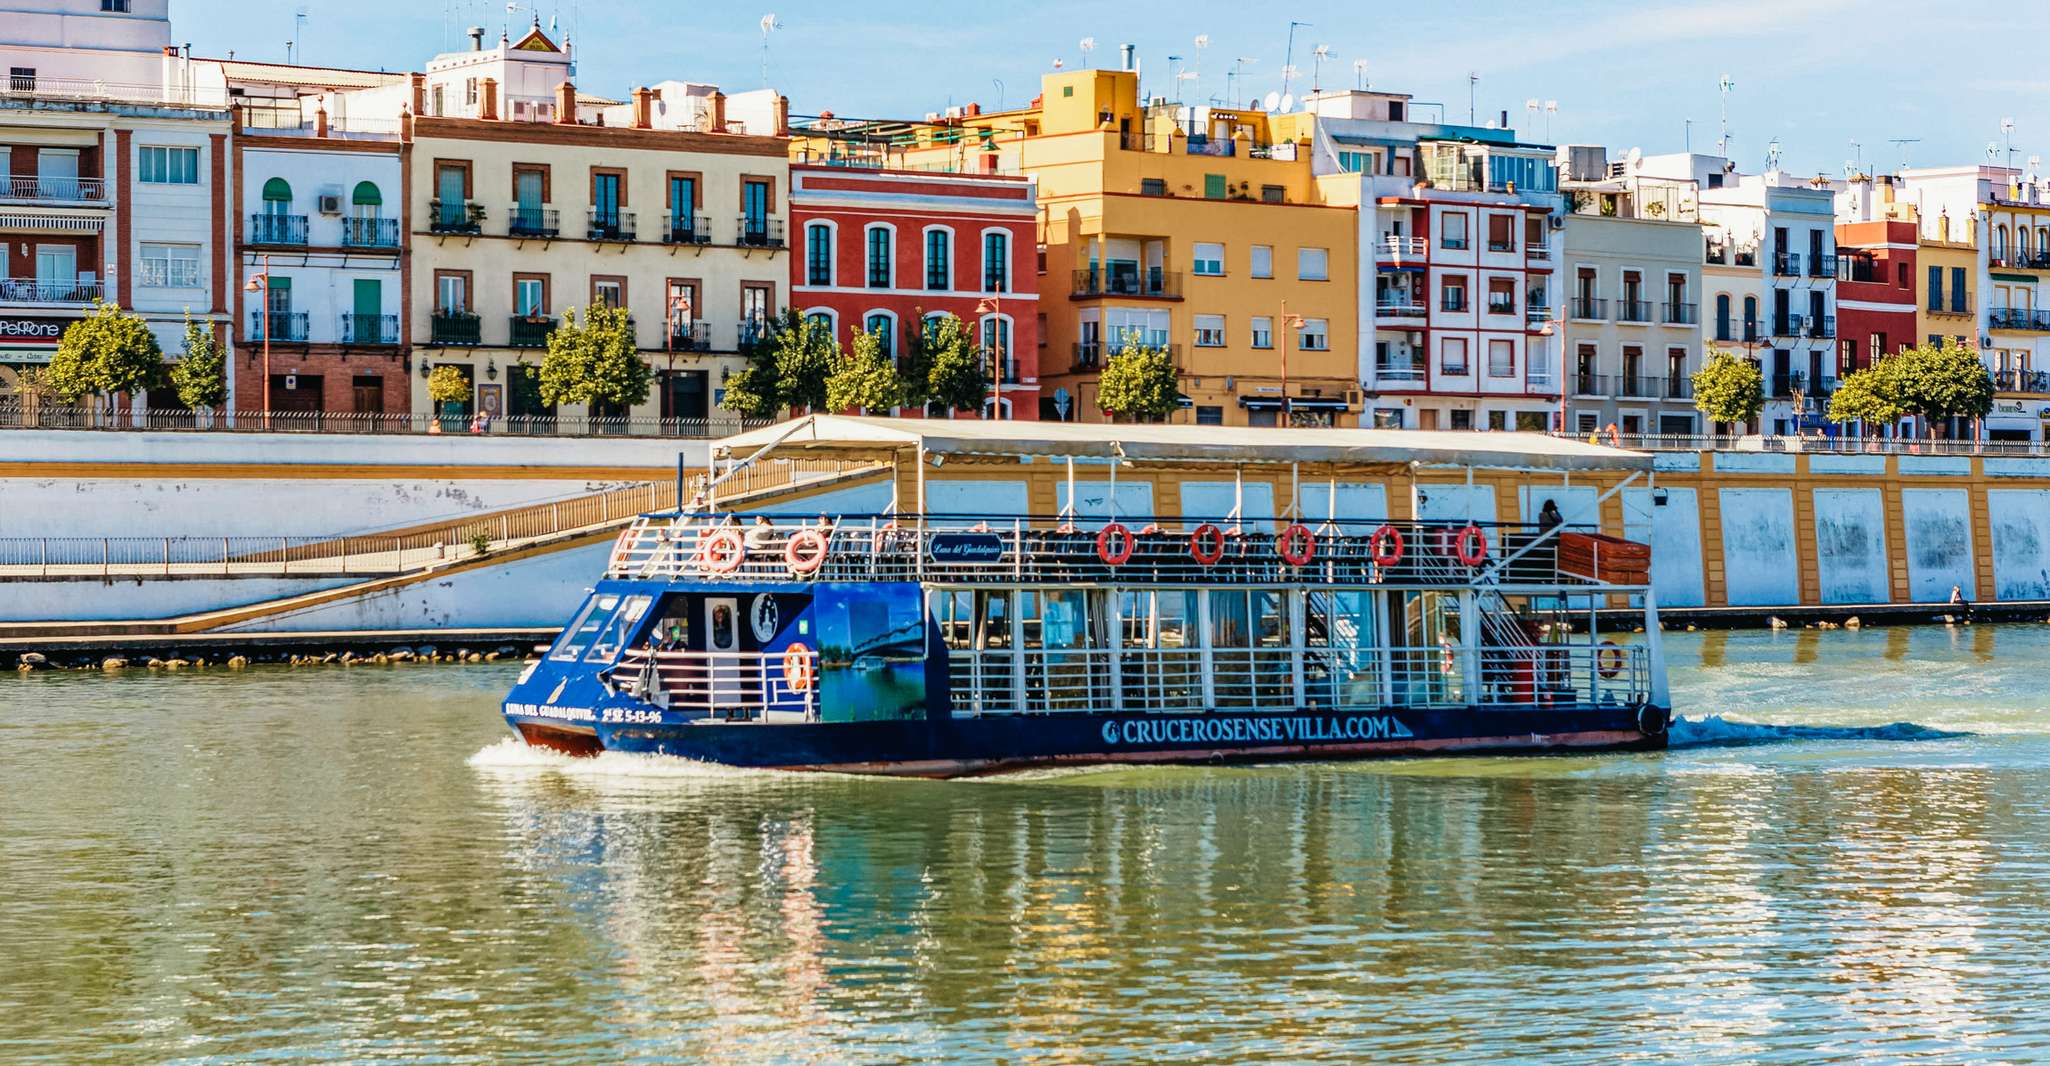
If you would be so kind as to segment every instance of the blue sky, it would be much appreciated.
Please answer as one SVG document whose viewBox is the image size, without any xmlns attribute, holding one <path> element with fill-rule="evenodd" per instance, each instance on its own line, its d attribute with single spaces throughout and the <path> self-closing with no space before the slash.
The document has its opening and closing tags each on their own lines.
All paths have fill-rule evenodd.
<svg viewBox="0 0 2050 1066">
<path fill-rule="evenodd" d="M 580 88 L 610 96 L 665 77 L 715 82 L 732 91 L 762 86 L 761 17 L 772 10 L 782 22 L 769 41 L 768 76 L 799 112 L 906 118 L 972 100 L 989 107 L 1026 102 L 1055 59 L 1082 64 L 1081 38 L 1094 38 L 1093 65 L 1115 66 L 1120 43 L 1136 44 L 1150 95 L 1170 92 L 1170 54 L 1200 74 L 1184 97 L 1222 97 L 1235 60 L 1246 57 L 1244 86 L 1261 93 L 1279 88 L 1290 19 L 1313 24 L 1296 33 L 1297 88 L 1310 79 L 1314 47 L 1328 45 L 1325 84 L 1354 84 L 1354 61 L 1365 59 L 1371 85 L 1443 103 L 1449 120 L 1468 114 L 1468 72 L 1477 72 L 1476 109 L 1483 118 L 1503 111 L 1529 139 L 1643 147 L 1648 154 L 1682 149 L 1691 118 L 1693 147 L 1712 151 L 1718 135 L 1718 79 L 1730 75 L 1731 153 L 1747 171 L 1761 168 L 1769 141 L 1780 140 L 1787 170 L 1838 172 L 1857 153 L 1868 165 L 1891 169 L 1903 156 L 1895 138 L 1920 138 L 1905 150 L 1912 165 L 1980 162 L 2012 117 L 2017 161 L 2050 151 L 2050 65 L 2039 48 L 2050 35 L 2050 0 L 1715 0 L 1353 0 L 1349 2 L 1184 0 L 1152 4 L 1072 0 L 995 4 L 760 0 L 744 5 L 612 0 L 523 0 L 516 14 L 493 0 L 173 0 L 174 33 L 201 54 L 282 60 L 296 8 L 309 14 L 300 38 L 304 62 L 417 70 L 433 52 L 460 45 L 464 25 L 525 25 L 535 12 L 576 33 Z M 1550 121 L 1525 111 L 1532 98 L 1559 103 Z M 2020 43 L 2005 60 L 1988 55 L 2000 40 Z"/>
</svg>

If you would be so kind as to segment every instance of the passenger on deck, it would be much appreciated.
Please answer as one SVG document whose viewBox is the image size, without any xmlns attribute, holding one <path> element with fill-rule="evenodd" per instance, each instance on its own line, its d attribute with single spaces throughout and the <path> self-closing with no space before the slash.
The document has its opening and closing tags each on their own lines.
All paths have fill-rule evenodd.
<svg viewBox="0 0 2050 1066">
<path fill-rule="evenodd" d="M 1546 498 L 1537 519 L 1540 532 L 1548 532 L 1563 524 L 1563 516 L 1554 499 Z"/>
<path fill-rule="evenodd" d="M 753 525 L 748 531 L 745 538 L 747 545 L 750 549 L 767 547 L 774 541 L 776 534 L 774 527 L 765 516 L 757 515 Z"/>
</svg>

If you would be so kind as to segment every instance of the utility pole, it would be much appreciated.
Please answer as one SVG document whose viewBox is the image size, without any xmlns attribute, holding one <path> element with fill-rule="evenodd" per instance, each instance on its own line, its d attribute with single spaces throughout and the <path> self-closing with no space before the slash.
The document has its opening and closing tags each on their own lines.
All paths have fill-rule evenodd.
<svg viewBox="0 0 2050 1066">
<path fill-rule="evenodd" d="M 1281 411 L 1280 424 L 1282 428 L 1292 428 L 1292 397 L 1290 392 L 1288 359 L 1290 331 L 1300 326 L 1304 320 L 1300 317 L 1291 317 L 1287 309 L 1287 304 L 1284 298 L 1280 306 L 1280 316 L 1277 322 L 1281 335 L 1279 339 L 1280 363 Z"/>
<path fill-rule="evenodd" d="M 261 396 L 262 400 L 262 427 L 270 429 L 270 403 L 272 314 L 269 296 L 271 283 L 270 258 L 266 253 L 262 258 L 262 273 L 251 276 L 245 286 L 245 291 L 259 294 L 262 301 L 262 353 L 263 375 Z"/>
</svg>

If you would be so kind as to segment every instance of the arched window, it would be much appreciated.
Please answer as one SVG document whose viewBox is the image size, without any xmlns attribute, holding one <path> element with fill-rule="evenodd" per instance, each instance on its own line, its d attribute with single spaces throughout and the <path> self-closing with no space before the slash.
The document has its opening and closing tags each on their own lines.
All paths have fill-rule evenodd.
<svg viewBox="0 0 2050 1066">
<path fill-rule="evenodd" d="M 831 338 L 837 343 L 836 326 L 834 313 L 830 309 L 822 308 L 814 308 L 805 312 L 804 317 L 807 322 L 824 329 Z"/>
<path fill-rule="evenodd" d="M 884 354 L 893 358 L 896 356 L 894 321 L 894 317 L 886 312 L 872 311 L 864 319 L 864 330 L 877 336 L 881 350 Z"/>
<path fill-rule="evenodd" d="M 1758 315 L 1758 299 L 1754 296 L 1746 296 L 1744 302 L 1743 319 L 1744 335 L 1742 339 L 1747 342 L 1757 341 Z"/>
<path fill-rule="evenodd" d="M 951 264 L 952 230 L 945 227 L 934 227 L 925 230 L 925 288 L 929 290 L 944 291 L 952 288 L 952 268 Z"/>
<path fill-rule="evenodd" d="M 806 226 L 806 275 L 808 285 L 829 286 L 833 284 L 833 229 L 829 224 L 816 222 Z"/>
<path fill-rule="evenodd" d="M 1015 371 L 1015 355 L 1011 343 L 1011 322 L 1008 316 L 992 315 L 984 315 L 980 324 L 981 346 L 985 354 L 993 360 L 1002 381 L 1014 383 L 1017 379 Z"/>
<path fill-rule="evenodd" d="M 375 208 L 381 206 L 382 202 L 380 191 L 376 184 L 368 181 L 362 181 L 355 186 L 352 195 L 352 205 L 359 207 L 370 207 Z"/>
<path fill-rule="evenodd" d="M 946 312 L 931 312 L 926 314 L 921 324 L 921 330 L 923 338 L 926 343 L 931 343 L 937 336 L 942 324 L 953 316 Z"/>
<path fill-rule="evenodd" d="M 1995 227 L 1993 234 L 1991 253 L 1991 258 L 2003 260 L 2007 258 L 2008 236 L 2008 230 L 2005 224 Z"/>
<path fill-rule="evenodd" d="M 866 232 L 867 252 L 867 286 L 875 288 L 890 288 L 894 284 L 892 254 L 893 231 L 887 226 L 870 226 Z"/>
<path fill-rule="evenodd" d="M 2018 261 L 2025 263 L 2031 258 L 2031 232 L 2027 226 L 2018 226 L 2016 232 L 2016 252 Z"/>
<path fill-rule="evenodd" d="M 284 178 L 274 177 L 264 183 L 262 194 L 265 214 L 289 214 L 292 198 L 291 186 Z"/>
<path fill-rule="evenodd" d="M 984 233 L 983 248 L 983 292 L 1008 292 L 1009 264 L 1009 234 L 1001 231 L 989 231 Z"/>
<path fill-rule="evenodd" d="M 1731 300 L 1728 293 L 1720 293 L 1716 296 L 1715 305 L 1715 316 L 1716 338 L 1720 340 L 1728 340 L 1732 338 L 1730 317 L 1731 309 Z"/>
</svg>

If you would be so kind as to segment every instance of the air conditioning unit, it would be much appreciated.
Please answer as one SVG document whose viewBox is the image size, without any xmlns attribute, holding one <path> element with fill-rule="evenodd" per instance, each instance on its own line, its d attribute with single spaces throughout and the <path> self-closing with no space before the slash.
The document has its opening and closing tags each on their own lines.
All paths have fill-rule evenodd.
<svg viewBox="0 0 2050 1066">
<path fill-rule="evenodd" d="M 342 213 L 342 196 L 338 193 L 321 193 L 318 198 L 318 210 L 321 215 L 338 215 Z"/>
</svg>

